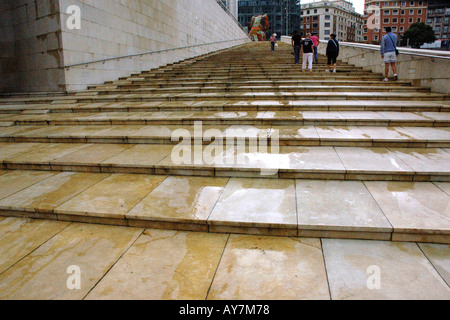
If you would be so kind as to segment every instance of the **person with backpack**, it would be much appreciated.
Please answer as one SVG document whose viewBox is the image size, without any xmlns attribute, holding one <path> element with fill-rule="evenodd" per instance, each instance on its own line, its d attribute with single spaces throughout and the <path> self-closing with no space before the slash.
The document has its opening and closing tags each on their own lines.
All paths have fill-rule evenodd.
<svg viewBox="0 0 450 320">
<path fill-rule="evenodd" d="M 398 52 L 396 42 L 397 44 L 398 39 L 397 35 L 393 33 L 391 27 L 386 27 L 386 34 L 383 38 L 381 42 L 381 47 L 380 49 L 382 58 L 385 64 L 385 77 L 384 82 L 389 82 L 389 72 L 391 67 L 394 73 L 394 81 L 398 81 L 397 69 L 396 65 Z"/>
<path fill-rule="evenodd" d="M 331 34 L 331 40 L 329 40 L 326 52 L 326 54 L 328 58 L 328 70 L 326 70 L 326 72 L 330 73 L 332 64 L 334 68 L 332 72 L 335 73 L 337 72 L 337 59 L 340 53 L 340 45 L 337 39 L 335 34 Z"/>
<path fill-rule="evenodd" d="M 295 64 L 299 64 L 300 58 L 300 54 L 302 38 L 299 34 L 297 30 L 296 29 L 293 33 L 293 36 L 291 40 L 291 43 L 294 49 L 295 63 Z"/>
</svg>

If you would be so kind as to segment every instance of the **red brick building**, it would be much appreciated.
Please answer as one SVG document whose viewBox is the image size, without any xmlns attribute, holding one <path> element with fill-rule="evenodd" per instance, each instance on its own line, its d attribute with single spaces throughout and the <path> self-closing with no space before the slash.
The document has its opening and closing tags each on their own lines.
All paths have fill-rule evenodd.
<svg viewBox="0 0 450 320">
<path fill-rule="evenodd" d="M 376 0 L 365 0 L 365 7 L 363 37 L 365 43 L 379 44 L 384 34 L 384 28 L 389 26 L 393 28 L 393 32 L 401 36 L 410 26 L 412 24 L 416 22 L 426 22 L 427 16 L 427 1 L 408 1 Z"/>
</svg>

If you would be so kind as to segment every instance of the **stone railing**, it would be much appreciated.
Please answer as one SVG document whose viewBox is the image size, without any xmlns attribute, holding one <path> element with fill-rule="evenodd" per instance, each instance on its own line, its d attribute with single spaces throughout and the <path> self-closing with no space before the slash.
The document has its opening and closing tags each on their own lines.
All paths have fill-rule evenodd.
<svg viewBox="0 0 450 320">
<path fill-rule="evenodd" d="M 450 94 L 450 52 L 415 49 L 403 48 L 399 48 L 400 53 L 397 64 L 399 78 L 402 80 L 411 81 L 413 85 L 418 86 L 431 88 L 432 92 Z M 341 51 L 339 59 L 341 61 L 358 67 L 362 67 L 375 73 L 384 74 L 385 67 L 380 54 L 380 46 L 364 44 L 341 42 Z M 326 44 L 328 41 L 323 40 L 319 48 L 319 54 L 326 54 Z M 282 41 L 290 44 L 290 37 L 283 36 Z"/>
</svg>

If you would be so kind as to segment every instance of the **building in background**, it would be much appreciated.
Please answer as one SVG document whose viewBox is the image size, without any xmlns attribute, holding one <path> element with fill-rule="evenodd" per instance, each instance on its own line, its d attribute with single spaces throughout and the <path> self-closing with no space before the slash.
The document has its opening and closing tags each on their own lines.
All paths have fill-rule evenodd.
<svg viewBox="0 0 450 320">
<path fill-rule="evenodd" d="M 450 19 L 450 0 L 428 0 L 428 10 L 426 23 L 432 26 L 435 33 L 437 39 L 446 40 L 450 39 L 450 33 L 449 29 Z"/>
<path fill-rule="evenodd" d="M 217 0 L 217 2 L 221 3 L 223 7 L 225 7 L 237 20 L 238 18 L 238 0 Z"/>
<path fill-rule="evenodd" d="M 389 26 L 392 27 L 392 31 L 400 36 L 399 40 L 404 32 L 409 29 L 410 25 L 416 22 L 427 22 L 427 1 L 398 1 L 370 0 L 366 0 L 365 3 L 364 26 L 363 35 L 365 43 L 379 44 L 384 34 L 384 29 Z M 443 0 L 443 2 L 448 2 L 448 0 Z M 379 16 L 375 18 L 377 12 Z"/>
<path fill-rule="evenodd" d="M 298 0 L 269 0 L 265 1 L 257 0 L 238 0 L 238 21 L 245 27 L 250 28 L 252 17 L 264 14 L 267 14 L 269 18 L 270 28 L 268 34 L 277 33 L 278 36 L 285 35 L 292 35 L 294 30 L 300 30 L 300 6 Z"/>
<path fill-rule="evenodd" d="M 301 31 L 304 35 L 308 32 L 318 34 L 320 39 L 329 40 L 332 33 L 336 34 L 339 41 L 354 42 L 363 42 L 363 16 L 355 11 L 353 4 L 345 0 L 333 1 L 322 0 L 318 2 L 301 5 L 301 15 L 302 19 L 301 24 Z"/>
</svg>

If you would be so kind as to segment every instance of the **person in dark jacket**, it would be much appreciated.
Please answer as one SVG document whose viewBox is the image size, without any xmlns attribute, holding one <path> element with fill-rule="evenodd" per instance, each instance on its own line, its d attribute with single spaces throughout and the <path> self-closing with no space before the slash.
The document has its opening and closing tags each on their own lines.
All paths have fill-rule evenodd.
<svg viewBox="0 0 450 320">
<path fill-rule="evenodd" d="M 331 66 L 332 64 L 334 68 L 332 72 L 335 73 L 337 72 L 336 67 L 337 69 L 337 59 L 339 55 L 340 51 L 340 46 L 335 34 L 331 34 L 331 40 L 329 40 L 326 52 L 326 54 L 328 58 L 328 70 L 325 71 L 327 72 L 331 72 Z"/>
</svg>

